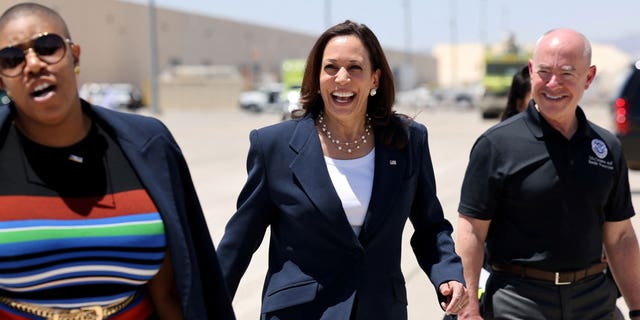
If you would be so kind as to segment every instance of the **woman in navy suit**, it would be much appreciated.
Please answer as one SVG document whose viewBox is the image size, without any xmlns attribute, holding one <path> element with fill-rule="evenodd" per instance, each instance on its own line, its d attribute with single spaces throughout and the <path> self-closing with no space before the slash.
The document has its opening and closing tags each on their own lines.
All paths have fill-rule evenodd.
<svg viewBox="0 0 640 320">
<path fill-rule="evenodd" d="M 268 268 L 263 291 L 261 319 L 407 319 L 407 294 L 400 264 L 402 235 L 408 217 L 415 228 L 411 243 L 419 264 L 436 287 L 443 311 L 456 314 L 467 302 L 460 258 L 454 252 L 451 224 L 445 219 L 436 192 L 425 127 L 393 111 L 394 93 L 393 76 L 377 38 L 365 25 L 346 21 L 325 31 L 316 42 L 308 57 L 301 92 L 302 110 L 294 111 L 293 119 L 251 132 L 247 164 L 248 179 L 238 198 L 237 211 L 229 221 L 218 249 L 218 253 L 229 291 L 234 294 L 255 250 L 259 247 L 268 226 L 271 231 Z"/>
</svg>

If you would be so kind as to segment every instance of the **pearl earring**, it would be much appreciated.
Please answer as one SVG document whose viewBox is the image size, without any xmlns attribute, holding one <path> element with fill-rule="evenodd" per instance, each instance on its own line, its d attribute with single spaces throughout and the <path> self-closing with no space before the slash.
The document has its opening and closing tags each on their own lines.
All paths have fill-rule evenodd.
<svg viewBox="0 0 640 320">
<path fill-rule="evenodd" d="M 377 91 L 376 92 L 376 88 L 372 88 L 370 91 L 370 96 L 372 96 L 372 97 L 376 95 Z"/>
</svg>

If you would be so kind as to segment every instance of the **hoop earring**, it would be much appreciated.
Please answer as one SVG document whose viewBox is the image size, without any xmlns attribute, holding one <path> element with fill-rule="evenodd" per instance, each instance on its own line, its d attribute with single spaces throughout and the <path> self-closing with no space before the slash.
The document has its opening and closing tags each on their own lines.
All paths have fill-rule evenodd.
<svg viewBox="0 0 640 320">
<path fill-rule="evenodd" d="M 370 95 L 371 97 L 375 96 L 377 92 L 376 89 L 377 88 L 372 88 L 370 91 Z"/>
<path fill-rule="evenodd" d="M 77 75 L 79 75 L 80 71 L 80 66 L 78 65 L 77 64 L 74 68 L 74 73 Z"/>
</svg>

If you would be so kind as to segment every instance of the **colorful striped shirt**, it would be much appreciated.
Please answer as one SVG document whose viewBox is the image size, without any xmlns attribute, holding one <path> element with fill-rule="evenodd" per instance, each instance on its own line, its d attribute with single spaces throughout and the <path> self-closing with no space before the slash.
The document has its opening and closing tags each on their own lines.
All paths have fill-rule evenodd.
<svg viewBox="0 0 640 320">
<path fill-rule="evenodd" d="M 142 291 L 147 282 L 156 275 L 165 256 L 166 244 L 164 225 L 158 210 L 114 140 L 95 124 L 88 137 L 74 146 L 63 148 L 52 148 L 38 145 L 22 136 L 13 128 L 2 139 L 6 142 L 0 149 L 0 245 L 0 295 L 14 300 L 47 307 L 70 308 L 111 304 L 122 300 L 138 291 Z M 0 315 L 9 309 L 5 306 L 0 306 Z"/>
</svg>

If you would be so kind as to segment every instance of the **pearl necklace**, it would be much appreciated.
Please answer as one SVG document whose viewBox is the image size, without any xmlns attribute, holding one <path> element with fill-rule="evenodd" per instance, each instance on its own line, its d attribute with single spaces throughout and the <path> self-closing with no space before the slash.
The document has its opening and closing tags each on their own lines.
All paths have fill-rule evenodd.
<svg viewBox="0 0 640 320">
<path fill-rule="evenodd" d="M 353 140 L 353 142 L 347 141 L 343 142 L 338 139 L 334 139 L 332 133 L 328 129 L 324 120 L 323 113 L 324 112 L 320 112 L 317 121 L 319 126 L 321 130 L 325 135 L 335 146 L 337 150 L 345 152 L 348 154 L 352 154 L 356 150 L 360 149 L 362 144 L 363 145 L 367 143 L 367 139 L 371 134 L 371 119 L 368 114 L 365 117 L 365 127 L 364 131 L 360 135 L 360 139 Z"/>
</svg>

